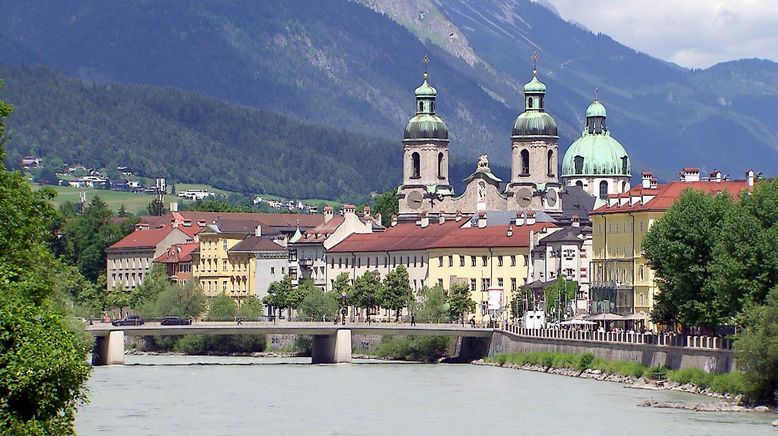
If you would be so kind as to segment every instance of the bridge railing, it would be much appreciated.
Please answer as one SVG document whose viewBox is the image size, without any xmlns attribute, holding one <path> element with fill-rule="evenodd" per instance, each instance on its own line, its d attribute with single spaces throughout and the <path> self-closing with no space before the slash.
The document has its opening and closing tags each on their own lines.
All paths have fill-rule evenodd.
<svg viewBox="0 0 778 436">
<path fill-rule="evenodd" d="M 721 350 L 732 350 L 732 340 L 727 338 L 703 336 L 656 334 L 651 333 L 605 332 L 582 330 L 552 329 L 530 329 L 511 324 L 501 327 L 502 329 L 519 336 L 577 341 L 588 341 L 608 343 L 633 344 L 646 344 L 658 346 L 670 346 L 702 349 Z"/>
</svg>

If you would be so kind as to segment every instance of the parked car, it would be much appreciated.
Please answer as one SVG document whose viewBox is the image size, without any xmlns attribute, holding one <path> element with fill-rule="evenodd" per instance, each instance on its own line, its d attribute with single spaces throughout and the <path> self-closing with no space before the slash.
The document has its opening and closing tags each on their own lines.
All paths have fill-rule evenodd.
<svg viewBox="0 0 778 436">
<path fill-rule="evenodd" d="M 136 315 L 129 315 L 117 320 L 112 320 L 112 325 L 117 326 L 137 326 L 145 324 L 143 317 Z"/>
<path fill-rule="evenodd" d="M 192 321 L 191 318 L 185 318 L 178 316 L 164 316 L 159 324 L 164 325 L 191 325 Z"/>
</svg>

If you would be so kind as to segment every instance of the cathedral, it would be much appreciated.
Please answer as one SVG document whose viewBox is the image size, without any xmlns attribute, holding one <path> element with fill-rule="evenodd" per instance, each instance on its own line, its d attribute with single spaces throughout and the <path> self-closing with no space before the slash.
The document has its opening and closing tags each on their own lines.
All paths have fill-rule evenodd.
<svg viewBox="0 0 778 436">
<path fill-rule="evenodd" d="M 454 216 L 457 212 L 468 214 L 491 211 L 542 211 L 552 217 L 562 217 L 566 191 L 582 191 L 603 199 L 608 195 L 627 191 L 630 187 L 631 171 L 629 158 L 620 143 L 611 137 L 605 123 L 606 109 L 596 98 L 586 111 L 586 124 L 581 137 L 569 147 L 563 159 L 561 178 L 558 172 L 558 135 L 556 122 L 545 110 L 546 86 L 537 77 L 537 69 L 533 68 L 533 77 L 524 87 L 524 111 L 515 119 L 511 134 L 511 175 L 509 181 L 503 181 L 491 172 L 486 154 L 480 156 L 474 173 L 467 178 L 464 192 L 457 196 L 449 182 L 449 147 L 448 130 L 444 121 L 436 112 L 437 91 L 429 82 L 429 74 L 425 71 L 422 84 L 415 90 L 416 102 L 416 114 L 406 124 L 403 139 L 403 180 L 397 190 L 400 218 L 415 217 L 424 212 L 430 215 Z"/>
</svg>

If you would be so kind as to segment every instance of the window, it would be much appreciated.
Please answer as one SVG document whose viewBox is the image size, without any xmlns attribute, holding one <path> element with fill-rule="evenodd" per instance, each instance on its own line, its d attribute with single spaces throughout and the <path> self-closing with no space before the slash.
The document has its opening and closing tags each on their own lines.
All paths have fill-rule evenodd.
<svg viewBox="0 0 778 436">
<path fill-rule="evenodd" d="M 439 263 L 439 267 L 443 267 L 443 258 L 444 257 L 440 256 L 438 258 Z"/>
<path fill-rule="evenodd" d="M 423 112 L 424 110 L 424 103 L 425 102 L 421 101 L 419 103 L 419 112 Z"/>
<path fill-rule="evenodd" d="M 498 266 L 501 267 L 503 266 L 503 256 L 501 255 L 499 256 L 498 257 Z"/>
<path fill-rule="evenodd" d="M 621 158 L 622 162 L 622 174 L 628 174 L 629 159 L 626 155 Z"/>
<path fill-rule="evenodd" d="M 465 257 L 464 255 L 460 255 L 460 267 L 464 267 L 465 265 Z"/>
<path fill-rule="evenodd" d="M 443 287 L 443 279 L 438 279 L 438 286 Z"/>
<path fill-rule="evenodd" d="M 369 269 L 370 267 L 370 257 L 366 257 L 366 268 Z"/>
<path fill-rule="evenodd" d="M 285 274 L 285 267 L 281 267 L 281 274 Z"/>
<path fill-rule="evenodd" d="M 349 258 L 345 258 L 345 268 L 349 268 Z"/>
<path fill-rule="evenodd" d="M 413 266 L 416 267 L 417 265 L 417 258 L 415 255 L 413 258 Z M 409 258 L 410 260 L 410 255 Z"/>
<path fill-rule="evenodd" d="M 548 175 L 551 176 L 555 173 L 554 169 L 555 165 L 553 163 L 553 151 L 549 149 L 548 153 L 547 162 Z"/>
<path fill-rule="evenodd" d="M 443 167 L 444 159 L 444 155 L 442 152 L 438 153 L 438 178 L 443 179 L 444 177 Z"/>
<path fill-rule="evenodd" d="M 478 266 L 477 265 L 476 257 L 475 256 L 471 256 L 471 266 L 476 267 L 474 266 Z"/>
<path fill-rule="evenodd" d="M 517 256 L 513 255 L 511 257 L 511 267 L 515 267 L 516 265 L 516 257 Z"/>
<path fill-rule="evenodd" d="M 228 242 L 225 238 L 222 242 L 223 250 L 227 250 L 228 246 Z"/>
<path fill-rule="evenodd" d="M 227 282 L 225 279 L 222 283 L 222 290 L 225 291 L 227 290 Z"/>
<path fill-rule="evenodd" d="M 644 223 L 645 222 L 641 221 L 640 220 L 639 227 L 640 232 L 643 232 L 644 230 Z"/>
<path fill-rule="evenodd" d="M 530 168 L 529 167 L 529 154 L 528 150 L 524 149 L 523 149 L 520 154 L 521 163 L 520 170 L 520 175 L 524 176 L 529 175 Z"/>
<path fill-rule="evenodd" d="M 534 108 L 533 103 L 534 105 L 534 101 L 532 97 L 528 97 L 527 100 L 527 108 L 532 109 L 530 108 Z"/>
<path fill-rule="evenodd" d="M 338 268 L 342 268 L 342 258 L 339 257 L 338 260 Z"/>
<path fill-rule="evenodd" d="M 599 195 L 600 199 L 607 199 L 608 193 L 608 182 L 604 180 L 600 182 L 599 187 Z"/>
<path fill-rule="evenodd" d="M 418 152 L 413 152 L 411 158 L 412 156 L 412 169 L 411 178 L 420 178 L 420 156 Z"/>
<path fill-rule="evenodd" d="M 502 289 L 503 289 L 504 283 L 504 279 L 502 278 L 498 278 L 498 287 Z"/>
<path fill-rule="evenodd" d="M 487 256 L 482 256 L 482 266 L 487 266 L 488 260 Z"/>
<path fill-rule="evenodd" d="M 472 291 L 476 291 L 476 279 L 470 279 L 470 290 Z"/>
<path fill-rule="evenodd" d="M 431 102 L 430 103 L 430 112 L 434 113 L 435 109 L 435 102 L 433 101 Z"/>
<path fill-rule="evenodd" d="M 413 281 L 413 288 L 414 290 L 417 289 L 417 281 L 415 278 Z"/>
<path fill-rule="evenodd" d="M 516 278 L 511 278 L 511 291 L 516 291 L 517 287 L 517 282 Z"/>
<path fill-rule="evenodd" d="M 274 267 L 270 267 L 270 274 L 273 275 L 275 274 L 275 269 Z"/>
<path fill-rule="evenodd" d="M 583 156 L 578 155 L 574 157 L 574 167 L 575 174 L 583 174 L 583 170 L 584 158 Z M 581 186 L 582 188 L 582 184 L 581 182 Z"/>
<path fill-rule="evenodd" d="M 642 292 L 640 295 L 639 293 L 640 306 L 644 306 L 645 304 L 644 298 L 645 296 Z"/>
<path fill-rule="evenodd" d="M 490 286 L 490 279 L 488 278 L 483 278 L 482 281 L 482 290 L 487 290 Z"/>
<path fill-rule="evenodd" d="M 228 260 L 227 262 L 227 260 L 223 260 L 223 271 L 227 271 Z"/>
<path fill-rule="evenodd" d="M 357 263 L 356 267 L 359 268 L 361 267 L 361 257 L 357 257 Z"/>
<path fill-rule="evenodd" d="M 453 267 L 453 255 L 449 255 L 448 258 L 448 265 L 449 267 Z"/>
<path fill-rule="evenodd" d="M 388 258 L 389 260 L 388 256 L 386 257 L 384 257 L 384 268 L 387 268 L 388 266 Z"/>
<path fill-rule="evenodd" d="M 580 188 L 583 188 L 583 182 L 579 180 L 577 181 L 576 181 L 575 185 Z"/>
</svg>

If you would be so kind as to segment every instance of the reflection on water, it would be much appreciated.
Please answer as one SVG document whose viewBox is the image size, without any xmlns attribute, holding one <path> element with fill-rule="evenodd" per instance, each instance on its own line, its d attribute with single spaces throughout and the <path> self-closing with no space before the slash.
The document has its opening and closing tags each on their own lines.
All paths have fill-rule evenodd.
<svg viewBox="0 0 778 436">
<path fill-rule="evenodd" d="M 764 414 L 706 413 L 637 407 L 638 403 L 650 398 L 666 401 L 704 402 L 712 399 L 683 393 L 625 389 L 618 384 L 498 368 L 467 365 L 432 365 L 358 360 L 354 364 L 328 365 L 311 365 L 306 358 L 197 357 L 189 356 L 126 356 L 128 365 L 115 367 L 96 367 L 89 382 L 91 403 L 82 407 L 75 423 L 79 434 L 146 435 L 174 434 L 197 435 L 263 434 L 270 435 L 386 435 L 429 434 L 462 435 L 506 433 L 510 434 L 721 435 L 775 434 L 769 424 L 776 416 Z"/>
</svg>

